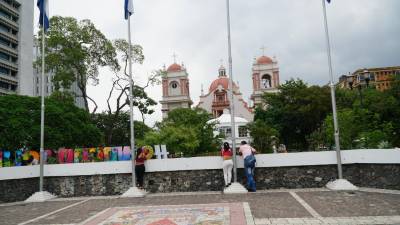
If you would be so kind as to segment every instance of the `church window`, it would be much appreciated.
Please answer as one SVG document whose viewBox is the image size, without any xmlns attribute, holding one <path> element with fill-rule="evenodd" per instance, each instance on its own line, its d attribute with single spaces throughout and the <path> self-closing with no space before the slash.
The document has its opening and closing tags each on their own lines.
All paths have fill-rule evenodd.
<svg viewBox="0 0 400 225">
<path fill-rule="evenodd" d="M 248 133 L 246 126 L 239 126 L 239 137 L 247 137 L 247 131 Z"/>
<path fill-rule="evenodd" d="M 232 135 L 230 126 L 229 128 L 226 128 L 225 133 L 225 137 L 231 137 Z"/>
<path fill-rule="evenodd" d="M 270 88 L 272 87 L 271 82 L 271 76 L 268 74 L 266 74 L 262 76 L 262 88 Z"/>
<path fill-rule="evenodd" d="M 173 81 L 171 82 L 170 82 L 169 86 L 169 90 L 168 92 L 171 96 L 180 95 L 181 93 L 180 89 L 178 88 L 179 86 L 178 82 L 174 81 Z"/>
<path fill-rule="evenodd" d="M 223 135 L 225 138 L 230 137 L 231 137 L 231 128 L 229 127 L 220 127 L 219 130 L 220 135 Z"/>
</svg>

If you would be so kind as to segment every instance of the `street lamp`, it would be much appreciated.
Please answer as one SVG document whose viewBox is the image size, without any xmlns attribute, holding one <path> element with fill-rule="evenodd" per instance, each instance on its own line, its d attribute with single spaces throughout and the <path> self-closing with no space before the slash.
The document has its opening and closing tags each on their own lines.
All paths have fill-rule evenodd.
<svg viewBox="0 0 400 225">
<path fill-rule="evenodd" d="M 368 70 L 366 69 L 365 68 L 363 72 L 359 74 L 360 79 L 359 79 L 360 81 L 358 87 L 358 89 L 360 97 L 360 103 L 362 108 L 363 108 L 363 104 L 362 87 L 364 82 L 362 81 L 365 81 L 366 88 L 370 87 L 369 86 L 369 83 L 371 79 L 370 78 L 370 74 Z"/>
</svg>

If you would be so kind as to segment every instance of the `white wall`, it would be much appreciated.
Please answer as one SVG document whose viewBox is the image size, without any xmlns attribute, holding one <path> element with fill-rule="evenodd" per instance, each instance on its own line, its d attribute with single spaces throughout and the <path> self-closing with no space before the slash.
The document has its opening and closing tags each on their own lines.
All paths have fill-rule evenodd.
<svg viewBox="0 0 400 225">
<path fill-rule="evenodd" d="M 336 155 L 335 151 L 325 151 L 323 152 L 284 153 L 278 154 L 261 154 L 256 156 L 257 160 L 257 167 L 274 167 L 297 166 L 324 165 L 336 164 Z M 131 173 L 131 161 L 120 161 L 118 162 L 79 163 L 71 164 L 67 164 L 45 165 L 44 170 L 45 176 L 76 176 L 85 175 L 108 174 Z M 146 161 L 146 172 L 176 171 L 185 170 L 195 170 L 218 169 L 222 169 L 222 161 L 221 157 L 196 157 L 192 158 L 158 159 Z M 400 164 L 400 149 L 382 150 L 384 149 L 372 149 L 370 150 L 350 150 L 342 151 L 342 164 L 349 164 L 360 163 L 369 164 Z M 23 166 L 21 167 L 8 167 L 0 168 L 0 180 L 30 178 L 39 176 L 39 166 Z M 243 159 L 239 156 L 237 160 L 239 168 L 243 168 Z"/>
</svg>

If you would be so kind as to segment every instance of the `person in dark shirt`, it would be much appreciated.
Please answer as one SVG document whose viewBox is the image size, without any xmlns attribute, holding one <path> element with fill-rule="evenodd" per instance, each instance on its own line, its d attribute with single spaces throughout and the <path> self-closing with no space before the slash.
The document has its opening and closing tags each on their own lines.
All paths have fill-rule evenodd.
<svg viewBox="0 0 400 225">
<path fill-rule="evenodd" d="M 147 154 L 146 150 L 141 147 L 137 149 L 135 161 L 135 170 L 137 185 L 140 189 L 142 189 L 144 188 L 143 183 L 144 183 L 145 165 L 145 160 L 147 160 Z"/>
</svg>

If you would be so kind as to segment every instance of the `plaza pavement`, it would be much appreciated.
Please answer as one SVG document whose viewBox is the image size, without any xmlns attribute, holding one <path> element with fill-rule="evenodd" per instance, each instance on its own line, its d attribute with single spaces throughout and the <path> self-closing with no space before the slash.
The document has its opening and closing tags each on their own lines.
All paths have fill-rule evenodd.
<svg viewBox="0 0 400 225">
<path fill-rule="evenodd" d="M 250 224 L 262 225 L 267 224 L 400 224 L 400 191 L 362 188 L 358 191 L 351 192 L 345 191 L 337 192 L 324 189 L 286 189 L 259 191 L 255 193 L 226 195 L 219 192 L 175 193 L 155 194 L 149 194 L 143 198 L 121 198 L 117 196 L 101 197 L 90 197 L 57 199 L 42 203 L 27 203 L 21 202 L 4 204 L 0 204 L 0 224 L 96 224 L 113 213 L 121 210 L 128 214 L 140 207 L 147 209 L 157 209 L 164 213 L 166 209 L 174 208 L 176 214 L 179 210 L 192 209 L 201 209 L 206 207 L 208 210 L 222 208 L 221 215 L 225 218 L 223 223 L 200 223 L 205 224 L 243 225 Z M 154 223 L 155 225 L 170 224 L 166 222 Z M 229 210 L 222 213 L 224 207 Z"/>
</svg>

